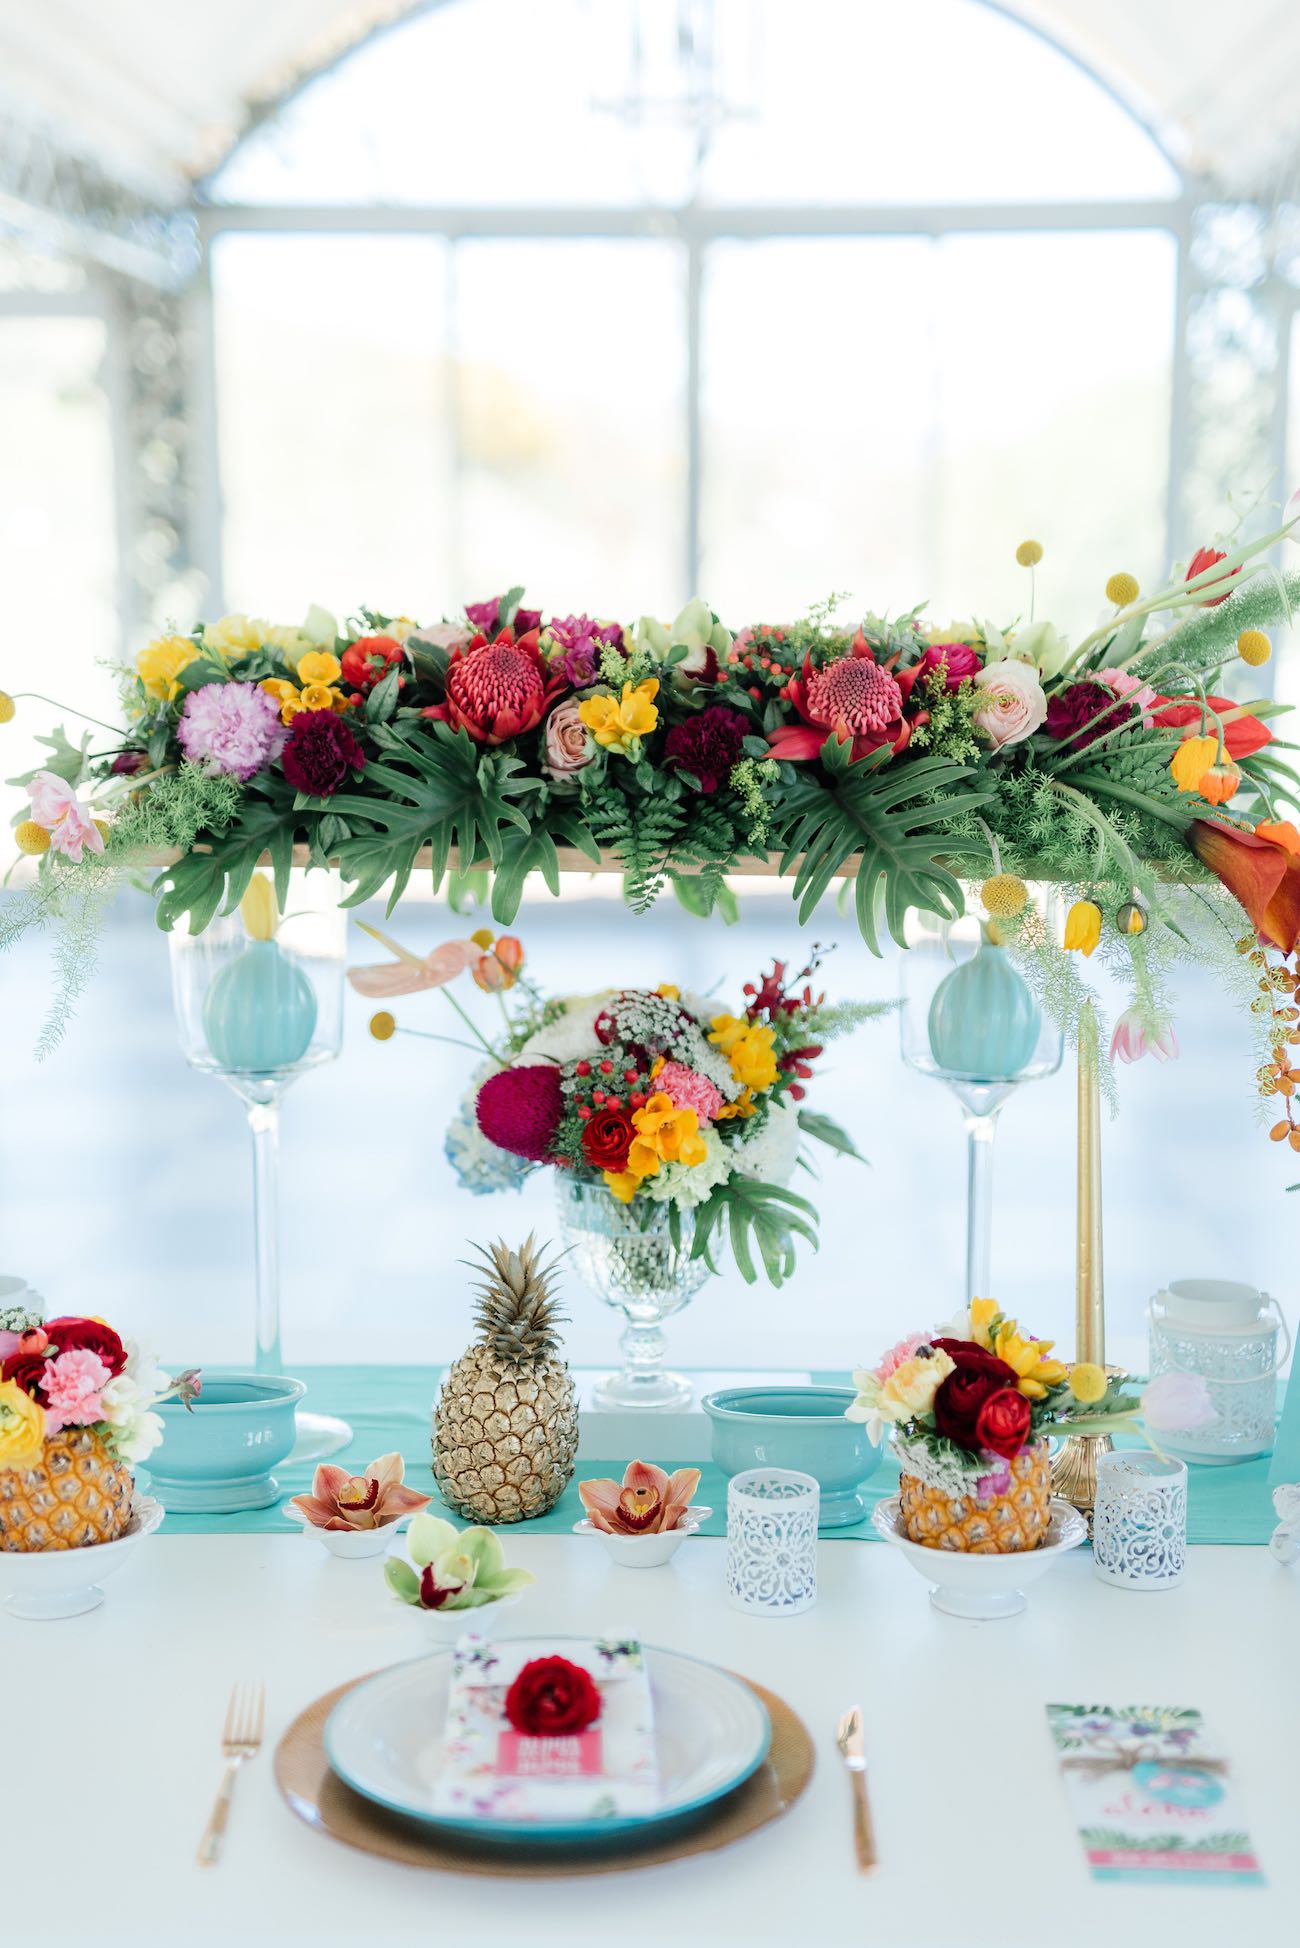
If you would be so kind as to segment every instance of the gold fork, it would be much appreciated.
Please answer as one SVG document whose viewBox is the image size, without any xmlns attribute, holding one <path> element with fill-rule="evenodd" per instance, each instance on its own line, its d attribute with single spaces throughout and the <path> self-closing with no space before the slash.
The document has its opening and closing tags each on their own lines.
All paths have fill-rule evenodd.
<svg viewBox="0 0 1300 1948">
<path fill-rule="evenodd" d="M 225 1770 L 197 1856 L 199 1864 L 208 1865 L 216 1863 L 226 1827 L 235 1778 L 242 1762 L 255 1756 L 262 1744 L 265 1700 L 264 1687 L 260 1684 L 232 1688 L 221 1741 Z"/>
<path fill-rule="evenodd" d="M 866 1760 L 860 1707 L 854 1705 L 840 1719 L 837 1726 L 836 1741 L 850 1776 L 853 1793 L 854 1815 L 854 1834 L 859 1870 L 866 1872 L 873 1870 L 877 1863 L 875 1836 L 866 1787 Z"/>
</svg>

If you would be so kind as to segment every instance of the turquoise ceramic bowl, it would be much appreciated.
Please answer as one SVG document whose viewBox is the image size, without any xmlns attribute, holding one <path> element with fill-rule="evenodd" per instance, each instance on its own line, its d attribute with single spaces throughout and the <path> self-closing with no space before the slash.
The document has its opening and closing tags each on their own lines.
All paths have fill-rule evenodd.
<svg viewBox="0 0 1300 1948">
<path fill-rule="evenodd" d="M 157 1408 L 166 1425 L 164 1439 L 148 1460 L 154 1496 L 170 1511 L 232 1512 L 270 1506 L 281 1492 L 271 1471 L 291 1453 L 296 1440 L 296 1406 L 306 1392 L 304 1384 L 292 1378 L 204 1367 L 200 1394 L 191 1411 L 174 1401 Z"/>
<path fill-rule="evenodd" d="M 707 1395 L 700 1404 L 711 1423 L 712 1459 L 728 1478 L 751 1468 L 768 1466 L 813 1475 L 820 1487 L 819 1528 L 846 1527 L 863 1519 L 869 1511 L 856 1490 L 878 1467 L 882 1452 L 868 1440 L 862 1424 L 844 1419 L 844 1410 L 856 1396 L 852 1386 L 766 1386 L 727 1389 Z"/>
</svg>

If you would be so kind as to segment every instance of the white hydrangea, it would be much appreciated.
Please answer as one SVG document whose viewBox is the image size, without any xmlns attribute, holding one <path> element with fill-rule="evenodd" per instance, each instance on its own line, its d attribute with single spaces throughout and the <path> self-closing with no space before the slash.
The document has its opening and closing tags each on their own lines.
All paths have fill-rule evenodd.
<svg viewBox="0 0 1300 1948">
<path fill-rule="evenodd" d="M 780 1186 L 788 1183 L 797 1163 L 800 1140 L 797 1108 L 793 1102 L 771 1104 L 764 1122 L 739 1148 L 731 1152 L 732 1167 L 739 1176 Z"/>
<path fill-rule="evenodd" d="M 662 1163 L 656 1174 L 641 1181 L 638 1193 L 658 1202 L 672 1201 L 684 1208 L 691 1208 L 703 1202 L 717 1185 L 726 1181 L 734 1168 L 735 1154 L 723 1144 L 715 1129 L 710 1126 L 700 1132 L 706 1147 L 706 1156 L 698 1165 L 689 1166 L 678 1163 Z"/>
<path fill-rule="evenodd" d="M 519 1065 L 546 1059 L 562 1064 L 598 1053 L 600 1048 L 594 1029 L 596 1019 L 616 991 L 606 990 L 593 995 L 569 997 L 563 1002 L 563 1012 L 548 1024 L 535 1032 L 522 1047 L 515 1059 Z"/>
</svg>

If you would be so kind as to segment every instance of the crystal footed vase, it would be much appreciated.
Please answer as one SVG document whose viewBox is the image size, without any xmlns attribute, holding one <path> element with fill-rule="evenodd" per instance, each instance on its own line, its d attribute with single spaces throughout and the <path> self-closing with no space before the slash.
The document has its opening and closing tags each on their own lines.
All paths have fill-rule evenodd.
<svg viewBox="0 0 1300 1948">
<path fill-rule="evenodd" d="M 709 1275 L 705 1262 L 690 1257 L 694 1234 L 694 1213 L 680 1210 L 677 1241 L 672 1236 L 669 1206 L 641 1197 L 624 1206 L 603 1185 L 583 1182 L 559 1171 L 556 1180 L 558 1212 L 569 1265 L 603 1302 L 625 1313 L 627 1323 L 619 1341 L 625 1364 L 595 1387 L 593 1404 L 605 1410 L 689 1410 L 694 1388 L 687 1377 L 664 1368 L 666 1341 L 661 1322 L 684 1307 Z"/>
</svg>

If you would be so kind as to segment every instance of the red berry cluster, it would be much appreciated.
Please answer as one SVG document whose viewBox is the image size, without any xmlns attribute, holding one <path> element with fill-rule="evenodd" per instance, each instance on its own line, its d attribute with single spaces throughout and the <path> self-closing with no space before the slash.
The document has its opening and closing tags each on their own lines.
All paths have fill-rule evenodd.
<svg viewBox="0 0 1300 1948">
<path fill-rule="evenodd" d="M 598 1061 L 581 1060 L 576 1063 L 574 1072 L 584 1085 L 571 1095 L 571 1105 L 580 1119 L 586 1121 L 599 1109 L 626 1109 L 633 1111 L 644 1107 L 652 1088 L 649 1074 L 625 1054 L 616 1059 L 612 1055 Z"/>
<path fill-rule="evenodd" d="M 786 629 L 757 624 L 737 636 L 718 675 L 719 685 L 733 680 L 745 686 L 754 702 L 762 702 L 771 690 L 784 695 L 789 678 L 795 671 L 798 660 L 788 645 Z"/>
</svg>

